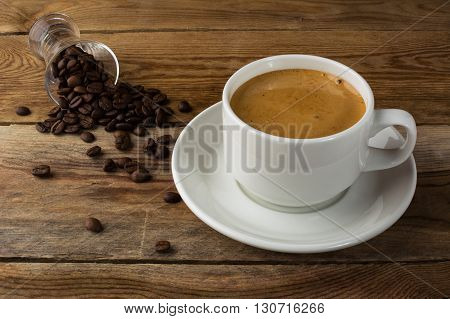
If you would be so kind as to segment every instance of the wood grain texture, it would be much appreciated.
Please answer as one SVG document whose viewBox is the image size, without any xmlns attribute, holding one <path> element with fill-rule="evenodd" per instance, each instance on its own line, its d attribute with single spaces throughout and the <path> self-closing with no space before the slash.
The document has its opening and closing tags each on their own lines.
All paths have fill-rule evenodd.
<svg viewBox="0 0 450 319">
<path fill-rule="evenodd" d="M 292 53 L 314 54 L 332 58 L 352 67 L 368 80 L 374 91 L 377 107 L 388 108 L 404 107 L 413 114 L 419 124 L 450 124 L 450 79 L 449 75 L 450 32 L 407 32 L 385 44 L 395 36 L 396 32 L 360 32 L 356 34 L 352 32 L 236 32 L 170 32 L 102 34 L 90 34 L 85 37 L 106 43 L 115 51 L 121 63 L 121 79 L 134 83 L 163 89 L 172 99 L 174 104 L 182 98 L 192 102 L 196 113 L 220 100 L 223 87 L 228 77 L 242 66 L 256 59 L 272 55 Z M 4 123 L 32 122 L 43 118 L 51 105 L 44 89 L 43 79 L 44 63 L 34 57 L 28 49 L 26 36 L 2 36 L 0 40 L 0 111 L 0 121 Z M 33 110 L 32 116 L 18 117 L 13 111 L 17 105 L 29 105 Z"/>
<path fill-rule="evenodd" d="M 171 205 L 162 202 L 162 192 L 172 188 L 169 162 L 152 162 L 139 151 L 141 142 L 135 141 L 136 149 L 126 155 L 146 160 L 154 175 L 154 182 L 138 185 L 129 180 L 125 172 L 106 174 L 101 170 L 102 160 L 88 158 L 83 152 L 92 145 L 83 142 L 76 136 L 56 136 L 37 133 L 30 125 L 16 125 L 8 127 L 0 127 L 2 154 L 0 158 L 0 176 L 9 183 L 0 185 L 0 194 L 3 199 L 0 217 L 0 257 L 5 260 L 29 258 L 41 258 L 71 260 L 145 260 L 230 262 L 237 261 L 278 263 L 337 262 L 386 261 L 386 257 L 366 245 L 361 245 L 338 252 L 323 254 L 298 255 L 274 253 L 250 247 L 227 238 L 214 231 L 197 219 L 183 203 Z M 447 142 L 450 131 L 450 126 L 419 126 L 419 141 L 415 155 L 420 179 L 422 174 L 443 172 L 446 183 L 438 185 L 427 184 L 418 188 L 414 199 L 405 216 L 386 232 L 368 242 L 384 254 L 398 261 L 436 260 L 450 260 L 448 248 L 450 244 L 449 224 L 450 220 L 450 206 L 448 199 L 450 184 L 448 179 L 450 146 Z M 124 156 L 122 152 L 115 150 L 112 135 L 99 128 L 95 133 L 105 153 L 102 158 Z M 95 216 L 105 224 L 105 231 L 99 235 L 92 235 L 83 230 L 83 221 L 86 216 Z M 46 180 L 36 179 L 30 173 L 31 166 L 47 162 L 54 170 L 54 178 Z M 175 251 L 168 255 L 159 255 L 154 252 L 153 244 L 160 239 L 169 239 L 174 245 Z M 182 128 L 171 128 L 171 133 L 176 136 Z"/>
<path fill-rule="evenodd" d="M 64 13 L 74 18 L 82 30 L 107 30 L 116 32 L 126 30 L 207 30 L 216 29 L 223 30 L 230 29 L 261 30 L 273 29 L 290 30 L 402 30 L 416 23 L 414 30 L 448 30 L 450 9 L 446 5 L 419 23 L 416 22 L 444 4 L 445 0 L 379 1 L 370 0 L 354 1 L 350 6 L 347 2 L 329 0 L 317 2 L 305 1 L 266 1 L 209 1 L 205 0 L 189 1 L 183 0 L 169 1 L 143 0 L 125 1 L 108 1 L 104 0 L 82 1 L 4 0 L 0 3 L 0 32 L 27 32 L 34 20 L 43 15 L 54 12 Z M 95 11 L 95 18 L 91 17 Z"/>
<path fill-rule="evenodd" d="M 219 298 L 405 298 L 441 298 L 450 295 L 450 285 L 448 279 L 450 268 L 450 262 L 421 264 L 330 265 L 300 266 L 278 265 L 270 266 L 248 265 L 175 265 L 134 264 L 125 265 L 81 264 L 40 264 L 16 263 L 0 264 L 0 296 L 14 298 Z"/>
</svg>

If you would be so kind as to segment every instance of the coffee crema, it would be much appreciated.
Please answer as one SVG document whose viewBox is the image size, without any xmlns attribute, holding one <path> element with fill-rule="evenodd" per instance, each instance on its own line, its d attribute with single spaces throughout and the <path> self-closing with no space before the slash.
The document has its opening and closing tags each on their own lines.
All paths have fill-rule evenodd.
<svg viewBox="0 0 450 319">
<path fill-rule="evenodd" d="M 272 135 L 291 138 L 317 138 L 332 135 L 347 129 L 359 121 L 365 113 L 365 103 L 360 94 L 348 83 L 330 74 L 314 70 L 296 69 L 289 69 L 266 73 L 251 79 L 238 88 L 231 98 L 231 107 L 240 119 L 256 129 Z"/>
</svg>

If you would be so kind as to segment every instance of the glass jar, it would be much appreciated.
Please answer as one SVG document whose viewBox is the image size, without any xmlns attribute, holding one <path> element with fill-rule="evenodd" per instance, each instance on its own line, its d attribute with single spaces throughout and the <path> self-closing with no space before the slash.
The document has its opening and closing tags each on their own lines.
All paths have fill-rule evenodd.
<svg viewBox="0 0 450 319">
<path fill-rule="evenodd" d="M 84 40 L 80 40 L 80 30 L 73 20 L 67 15 L 57 13 L 54 13 L 41 17 L 34 23 L 29 32 L 29 46 L 34 55 L 44 60 L 46 64 L 45 77 L 45 87 L 51 99 L 57 104 L 59 104 L 59 100 L 57 92 L 59 82 L 66 80 L 62 76 L 58 76 L 54 71 L 56 67 L 54 61 L 63 50 L 73 45 L 94 56 L 95 59 L 102 62 L 104 69 L 112 78 L 116 84 L 119 77 L 119 64 L 116 56 L 112 50 L 104 44 L 96 41 Z"/>
</svg>

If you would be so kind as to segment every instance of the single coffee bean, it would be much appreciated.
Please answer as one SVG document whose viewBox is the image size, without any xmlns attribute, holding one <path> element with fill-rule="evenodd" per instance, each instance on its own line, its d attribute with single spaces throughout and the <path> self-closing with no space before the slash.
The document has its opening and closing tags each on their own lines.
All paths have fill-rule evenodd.
<svg viewBox="0 0 450 319">
<path fill-rule="evenodd" d="M 108 122 L 105 128 L 105 130 L 108 132 L 112 132 L 116 130 L 116 128 L 117 120 L 114 119 Z"/>
<path fill-rule="evenodd" d="M 64 114 L 63 121 L 67 124 L 74 124 L 78 123 L 79 119 L 77 114 L 73 113 L 69 113 L 65 115 Z"/>
<path fill-rule="evenodd" d="M 81 84 L 82 84 L 82 80 L 80 76 L 78 75 L 72 75 L 67 79 L 67 83 L 69 87 L 73 88 Z"/>
<path fill-rule="evenodd" d="M 85 228 L 90 231 L 96 233 L 100 233 L 102 230 L 103 232 L 103 227 L 101 223 L 98 219 L 91 217 L 90 217 L 85 220 Z"/>
<path fill-rule="evenodd" d="M 64 69 L 66 65 L 67 61 L 66 59 L 62 59 L 58 62 L 57 66 L 59 70 Z"/>
<path fill-rule="evenodd" d="M 128 133 L 124 131 L 116 131 L 115 133 L 114 131 L 115 143 L 115 147 L 119 150 L 123 150 L 121 151 L 128 150 L 132 146 L 130 137 Z"/>
<path fill-rule="evenodd" d="M 154 152 L 154 157 L 159 160 L 163 160 L 169 157 L 170 152 L 168 148 L 166 146 L 162 145 L 157 145 L 156 149 Z"/>
<path fill-rule="evenodd" d="M 71 59 L 67 62 L 66 67 L 67 69 L 71 69 L 77 65 L 77 60 L 73 59 Z"/>
<path fill-rule="evenodd" d="M 21 106 L 17 107 L 15 111 L 17 115 L 21 116 L 25 116 L 30 114 L 31 112 L 29 108 L 25 106 Z"/>
<path fill-rule="evenodd" d="M 85 87 L 80 85 L 76 86 L 73 90 L 75 92 L 80 94 L 84 94 L 88 92 L 87 91 Z"/>
<path fill-rule="evenodd" d="M 104 163 L 103 170 L 103 171 L 107 172 L 111 172 L 115 171 L 117 167 L 115 163 L 112 159 L 106 159 Z"/>
<path fill-rule="evenodd" d="M 166 192 L 164 196 L 164 201 L 168 203 L 177 203 L 181 201 L 182 199 L 180 195 L 178 193 L 174 192 Z"/>
<path fill-rule="evenodd" d="M 82 94 L 81 96 L 82 98 L 85 103 L 89 103 L 93 100 L 94 96 L 93 94 L 89 93 L 85 94 Z"/>
<path fill-rule="evenodd" d="M 57 120 L 52 126 L 50 130 L 50 132 L 56 135 L 58 135 L 64 132 L 65 127 L 65 123 L 61 120 Z"/>
<path fill-rule="evenodd" d="M 62 87 L 64 88 L 61 88 L 57 90 L 57 94 L 61 96 L 64 95 L 66 95 L 72 92 L 72 88 L 66 87 Z"/>
<path fill-rule="evenodd" d="M 145 128 L 144 127 L 139 125 L 139 126 L 136 127 L 133 132 L 134 134 L 141 137 L 146 135 L 147 132 Z"/>
<path fill-rule="evenodd" d="M 141 122 L 142 120 L 142 118 L 141 117 L 133 116 L 131 117 L 129 117 L 125 119 L 125 122 L 128 123 L 133 124 L 137 124 Z"/>
<path fill-rule="evenodd" d="M 96 145 L 92 147 L 87 150 L 86 155 L 90 157 L 95 157 L 101 155 L 102 151 L 101 147 Z"/>
<path fill-rule="evenodd" d="M 56 118 L 49 118 L 43 121 L 45 122 L 43 122 L 44 126 L 48 129 L 52 129 L 51 128 L 54 124 L 54 123 L 58 121 L 58 119 Z"/>
<path fill-rule="evenodd" d="M 60 110 L 61 110 L 59 106 L 57 106 L 53 108 L 47 113 L 47 115 L 52 117 L 56 117 Z"/>
<path fill-rule="evenodd" d="M 46 165 L 38 165 L 32 169 L 32 175 L 39 177 L 49 177 L 51 173 L 50 166 Z"/>
<path fill-rule="evenodd" d="M 98 124 L 105 126 L 109 124 L 112 120 L 109 118 L 101 118 L 97 120 Z M 106 127 L 105 130 L 111 132 L 111 130 L 106 130 Z"/>
<path fill-rule="evenodd" d="M 79 132 L 81 128 L 82 127 L 78 124 L 74 124 L 70 125 L 66 125 L 64 129 L 64 132 L 70 134 L 74 134 Z"/>
<path fill-rule="evenodd" d="M 132 161 L 132 159 L 128 157 L 123 157 L 115 159 L 116 166 L 122 169 L 124 168 L 126 164 Z"/>
<path fill-rule="evenodd" d="M 136 183 L 142 183 L 151 180 L 151 175 L 144 169 L 137 168 L 130 176 L 131 180 L 135 182 Z"/>
<path fill-rule="evenodd" d="M 103 116 L 103 112 L 100 108 L 96 108 L 92 111 L 91 116 L 94 119 L 99 119 Z"/>
<path fill-rule="evenodd" d="M 154 154 L 156 150 L 157 146 L 157 144 L 153 138 L 149 138 L 145 144 L 144 147 L 144 152 L 146 152 L 148 154 Z"/>
<path fill-rule="evenodd" d="M 155 247 L 156 252 L 161 253 L 166 253 L 170 251 L 171 250 L 171 246 L 170 242 L 165 240 L 161 240 L 156 242 Z"/>
<path fill-rule="evenodd" d="M 116 129 L 119 130 L 126 131 L 130 131 L 135 127 L 132 124 L 128 123 L 120 122 L 122 123 L 117 123 L 115 126 Z"/>
<path fill-rule="evenodd" d="M 151 117 L 153 116 L 146 118 L 143 122 L 142 124 L 143 126 L 148 128 L 152 128 L 156 126 L 155 119 L 155 117 Z"/>
<path fill-rule="evenodd" d="M 99 101 L 99 107 L 103 109 L 104 111 L 108 111 L 112 109 L 113 105 L 111 101 L 108 97 L 104 96 L 102 96 Z"/>
<path fill-rule="evenodd" d="M 153 102 L 159 104 L 163 105 L 163 104 L 167 103 L 168 99 L 167 101 L 167 96 L 163 93 L 159 93 L 154 96 L 153 97 Z"/>
<path fill-rule="evenodd" d="M 36 130 L 41 133 L 48 133 L 49 131 L 49 129 L 41 122 L 37 122 L 35 126 Z"/>
<path fill-rule="evenodd" d="M 172 136 L 167 134 L 165 135 L 163 135 L 157 138 L 157 143 L 161 144 L 166 145 L 170 144 L 172 141 Z"/>
<path fill-rule="evenodd" d="M 161 128 L 164 124 L 166 115 L 165 112 L 160 109 L 157 109 L 156 113 L 156 117 L 155 121 L 157 126 Z"/>
<path fill-rule="evenodd" d="M 115 119 L 119 122 L 124 121 L 122 120 L 124 119 L 118 116 L 121 115 L 122 115 L 123 118 L 123 116 L 123 114 L 117 114 L 120 112 L 116 111 L 118 110 L 112 109 L 111 110 L 104 113 L 104 116 L 107 117 L 113 118 L 116 117 Z"/>
<path fill-rule="evenodd" d="M 91 142 L 95 141 L 95 135 L 90 132 L 82 132 L 80 136 L 80 137 L 84 142 L 89 143 L 93 143 Z"/>
<path fill-rule="evenodd" d="M 190 105 L 187 101 L 183 100 L 182 102 L 181 100 L 178 106 L 179 111 L 185 113 L 192 111 L 192 107 Z"/>
<path fill-rule="evenodd" d="M 69 103 L 67 99 L 63 97 L 59 97 L 59 101 L 58 102 L 60 103 L 58 103 L 61 109 L 63 110 L 67 110 L 69 107 Z"/>
<path fill-rule="evenodd" d="M 83 98 L 82 100 L 81 96 L 76 96 L 72 98 L 69 104 L 69 108 L 72 109 L 74 109 L 78 107 L 83 103 Z"/>
<path fill-rule="evenodd" d="M 89 93 L 95 93 L 97 94 L 102 92 L 103 88 L 103 83 L 101 82 L 91 82 L 93 83 L 89 83 L 86 88 Z"/>
<path fill-rule="evenodd" d="M 127 173 L 130 174 L 131 174 L 139 168 L 142 166 L 136 161 L 132 161 L 134 160 L 127 162 L 124 164 L 124 168 Z"/>
<path fill-rule="evenodd" d="M 94 119 L 93 121 L 92 117 L 86 116 L 81 117 L 80 115 L 80 125 L 85 129 L 90 129 L 94 127 Z"/>
</svg>

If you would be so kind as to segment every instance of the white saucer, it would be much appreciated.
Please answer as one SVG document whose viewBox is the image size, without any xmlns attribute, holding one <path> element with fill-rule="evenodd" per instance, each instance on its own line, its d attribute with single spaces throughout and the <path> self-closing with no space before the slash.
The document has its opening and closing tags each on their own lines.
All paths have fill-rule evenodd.
<svg viewBox="0 0 450 319">
<path fill-rule="evenodd" d="M 222 136 L 219 128 L 222 122 L 221 101 L 204 111 L 191 121 L 178 138 L 172 156 L 172 173 L 177 188 L 184 201 L 197 217 L 217 231 L 228 237 L 249 245 L 273 251 L 295 253 L 306 253 L 332 251 L 352 246 L 372 238 L 383 232 L 397 221 L 408 207 L 414 195 L 416 184 L 416 165 L 412 155 L 404 164 L 392 169 L 362 174 L 356 182 L 333 204 L 320 210 L 306 213 L 292 213 L 280 212 L 260 205 L 246 195 L 229 173 L 226 172 L 222 149 Z M 392 148 L 404 139 L 394 128 L 387 128 L 371 140 L 371 145 L 386 148 Z M 218 167 L 210 173 L 198 170 L 200 162 Z M 191 164 L 194 168 L 183 170 L 180 164 Z M 202 132 L 200 127 L 209 128 Z"/>
</svg>

